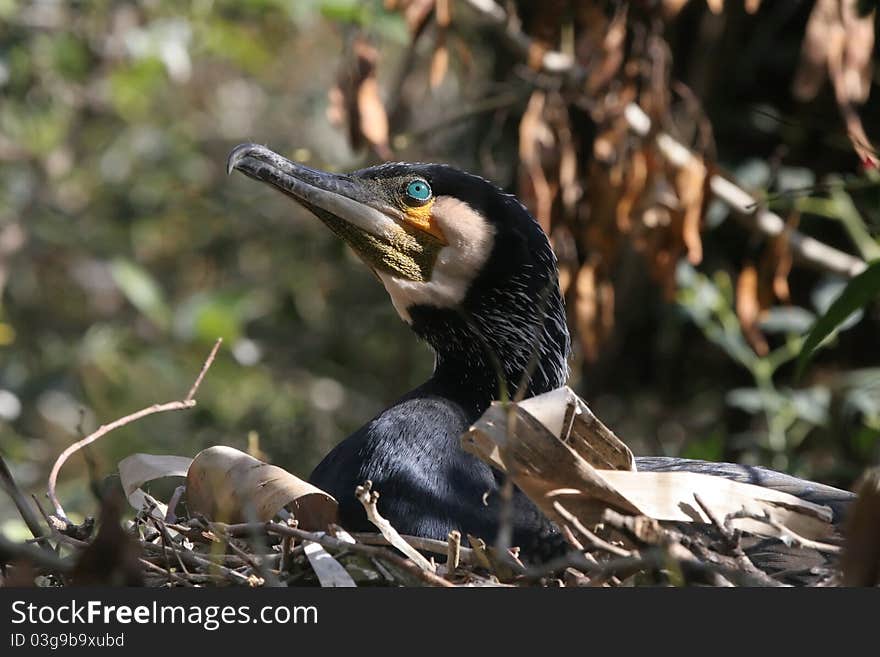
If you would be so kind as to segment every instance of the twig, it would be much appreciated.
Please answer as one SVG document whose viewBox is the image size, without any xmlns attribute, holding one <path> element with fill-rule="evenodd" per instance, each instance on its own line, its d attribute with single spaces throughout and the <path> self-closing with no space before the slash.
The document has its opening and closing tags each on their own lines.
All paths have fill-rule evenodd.
<svg viewBox="0 0 880 657">
<path fill-rule="evenodd" d="M 667 556 L 667 563 L 670 558 L 680 566 L 685 566 L 710 576 L 718 576 L 741 586 L 785 586 L 760 571 L 761 575 L 721 564 L 702 562 L 681 543 L 674 533 L 665 528 L 655 519 L 643 516 L 631 516 L 619 513 L 611 509 L 606 509 L 603 514 L 602 521 L 622 533 L 632 537 L 635 541 L 663 548 Z"/>
<path fill-rule="evenodd" d="M 662 570 L 669 571 L 671 567 L 681 569 L 710 578 L 721 584 L 729 586 L 729 581 L 744 586 L 758 586 L 763 584 L 735 569 L 718 564 L 706 563 L 680 552 L 670 552 L 667 545 L 639 552 L 636 556 L 612 559 L 595 563 L 587 560 L 584 554 L 576 551 L 570 552 L 541 566 L 530 569 L 524 574 L 524 579 L 529 580 L 541 579 L 570 567 L 580 570 L 594 578 L 599 576 L 606 577 L 619 573 L 636 573 L 641 571 Z M 775 582 L 774 586 L 786 586 Z"/>
<path fill-rule="evenodd" d="M 182 485 L 176 487 L 168 503 L 165 518 L 166 525 L 175 523 L 177 519 L 175 511 L 176 507 L 186 490 L 186 486 Z"/>
<path fill-rule="evenodd" d="M 368 480 L 364 484 L 357 487 L 355 493 L 357 498 L 362 504 L 371 523 L 376 526 L 389 543 L 403 553 L 422 569 L 432 573 L 436 573 L 436 566 L 422 555 L 401 537 L 388 520 L 380 515 L 377 508 L 378 492 L 371 489 L 372 482 Z"/>
<path fill-rule="evenodd" d="M 43 529 L 38 516 L 34 511 L 32 507 L 14 479 L 11 472 L 1 454 L 0 456 L 0 482 L 14 503 L 26 525 L 33 535 L 43 547 L 48 547 Z"/>
<path fill-rule="evenodd" d="M 695 500 L 719 532 L 739 565 L 747 572 L 756 578 L 763 581 L 769 586 L 779 586 L 779 581 L 773 578 L 754 564 L 754 563 L 741 547 L 738 534 L 729 524 L 722 522 L 713 509 L 700 498 L 699 494 L 694 493 Z"/>
<path fill-rule="evenodd" d="M 562 506 L 561 502 L 555 501 L 553 503 L 554 510 L 576 531 L 594 547 L 609 553 L 617 557 L 625 558 L 634 556 L 633 552 L 612 544 L 598 536 L 581 523 L 579 519 Z"/>
<path fill-rule="evenodd" d="M 114 430 L 144 417 L 157 413 L 178 410 L 187 410 L 197 405 L 194 397 L 207 371 L 210 367 L 222 342 L 222 338 L 219 338 L 205 361 L 199 374 L 185 399 L 161 404 L 155 404 L 105 425 L 100 426 L 96 431 L 71 445 L 58 456 L 51 470 L 48 481 L 48 496 L 53 505 L 56 516 L 68 522 L 69 521 L 56 493 L 56 486 L 57 478 L 61 468 L 69 457 L 84 447 L 93 443 Z"/>
<path fill-rule="evenodd" d="M 406 572 L 425 583 L 433 586 L 450 587 L 455 585 L 429 571 L 422 569 L 409 560 L 404 558 L 385 548 L 357 543 L 351 544 L 326 534 L 314 533 L 272 522 L 266 523 L 245 523 L 233 525 L 225 525 L 221 523 L 212 523 L 212 526 L 218 526 L 231 535 L 242 535 L 252 531 L 261 529 L 280 537 L 289 536 L 302 540 L 312 541 L 320 544 L 328 550 L 339 551 L 343 550 L 381 559 L 386 562 Z"/>
<path fill-rule="evenodd" d="M 155 517 L 151 515 L 147 515 L 147 520 L 152 522 L 155 527 L 160 533 L 163 545 L 166 549 L 170 549 L 174 554 L 183 572 L 189 574 L 180 556 L 179 551 L 176 547 L 164 523 L 160 521 Z M 167 566 L 170 573 L 170 562 Z M 152 509 L 148 512 L 151 514 Z"/>
<path fill-rule="evenodd" d="M 36 495 L 32 494 L 31 496 L 39 511 L 50 530 L 53 538 L 57 538 L 59 536 L 67 536 L 60 531 L 66 527 L 65 523 L 59 519 L 48 514 L 43 507 Z M 85 545 L 86 543 L 79 541 Z"/>
<path fill-rule="evenodd" d="M 139 562 L 148 569 L 156 571 L 166 577 L 170 583 L 175 581 L 187 586 L 192 586 L 192 584 L 185 578 L 173 572 L 169 569 L 163 568 L 143 558 L 139 558 Z"/>
<path fill-rule="evenodd" d="M 26 544 L 13 542 L 0 534 L 0 562 L 9 562 L 20 559 L 27 561 L 37 567 L 49 571 L 60 574 L 67 574 L 71 572 L 73 565 L 69 560 L 60 558 L 52 552 L 42 549 L 38 549 Z"/>
<path fill-rule="evenodd" d="M 261 576 L 267 586 L 274 588 L 283 586 L 278 577 L 273 573 L 264 560 L 256 555 L 250 555 L 234 543 L 234 538 L 225 536 L 226 540 L 226 544 L 246 562 Z M 256 530 L 250 533 L 248 537 L 252 543 L 252 548 L 256 548 L 261 552 L 265 553 L 267 550 L 265 543 L 262 539 L 265 532 Z"/>
<path fill-rule="evenodd" d="M 457 530 L 452 530 L 448 535 L 447 550 L 446 573 L 448 575 L 452 573 L 459 567 L 461 554 L 461 533 Z"/>
<path fill-rule="evenodd" d="M 474 563 L 479 566 L 492 572 L 493 566 L 488 556 L 485 541 L 468 533 L 467 537 L 471 547 L 474 558 Z"/>
<path fill-rule="evenodd" d="M 218 338 L 203 365 L 202 368 L 184 400 L 186 402 L 194 401 L 194 397 L 198 390 L 208 370 L 215 359 L 222 342 L 222 338 Z"/>
<path fill-rule="evenodd" d="M 400 534 L 401 538 L 416 549 L 423 552 L 427 552 L 439 555 L 448 555 L 449 545 L 449 541 L 443 541 L 405 534 Z M 351 535 L 357 542 L 369 545 L 377 545 L 388 546 L 392 544 L 380 533 L 368 532 L 352 532 Z M 473 563 L 472 552 L 470 548 L 460 546 L 459 551 L 460 558 L 459 563 L 468 564 Z M 459 532 L 459 543 L 461 537 Z"/>
<path fill-rule="evenodd" d="M 182 551 L 157 545 L 150 543 L 141 543 L 142 547 L 147 551 L 152 552 L 160 552 L 165 555 L 169 552 L 174 553 L 177 557 L 185 562 L 192 567 L 197 568 L 205 568 L 209 573 L 213 571 L 222 576 L 228 580 L 233 580 L 237 583 L 249 586 L 259 585 L 259 578 L 253 577 L 249 577 L 223 565 L 217 561 L 225 561 L 227 555 L 219 555 L 219 559 L 212 559 L 207 555 L 203 555 L 190 551 Z"/>
<path fill-rule="evenodd" d="M 774 519 L 765 511 L 763 515 L 745 511 L 741 511 L 736 513 L 728 515 L 725 522 L 727 525 L 732 519 L 742 518 L 755 520 L 768 525 L 779 532 L 780 538 L 784 543 L 815 550 L 821 552 L 831 554 L 842 554 L 843 550 L 842 546 L 816 541 L 802 536 L 783 524 Z"/>
<path fill-rule="evenodd" d="M 784 232 L 788 233 L 790 247 L 799 260 L 819 269 L 851 277 L 861 273 L 867 265 L 864 261 L 787 227 L 785 221 L 778 215 L 765 209 L 760 209 L 755 198 L 732 181 L 717 173 L 712 173 L 709 179 L 710 189 L 717 198 L 739 213 L 742 221 L 768 236 L 778 236 Z M 569 55 L 557 51 L 538 49 L 536 42 L 511 21 L 506 11 L 493 0 L 466 0 L 467 4 L 477 11 L 485 21 L 503 34 L 514 49 L 525 59 L 539 51 L 541 69 L 546 73 L 562 77 L 573 86 L 579 85 L 587 76 L 587 72 Z M 691 151 L 667 133 L 656 130 L 655 137 L 658 148 L 665 158 L 678 167 L 686 166 L 697 159 Z M 649 117 L 637 103 L 631 102 L 625 108 L 623 114 L 631 130 L 642 137 L 648 137 L 656 128 Z"/>
<path fill-rule="evenodd" d="M 289 571 L 293 560 L 292 556 L 295 545 L 295 538 L 291 536 L 285 536 L 282 538 L 281 551 L 279 570 L 282 573 Z M 295 527 L 298 525 L 298 520 L 291 518 L 286 521 L 288 526 Z"/>
</svg>

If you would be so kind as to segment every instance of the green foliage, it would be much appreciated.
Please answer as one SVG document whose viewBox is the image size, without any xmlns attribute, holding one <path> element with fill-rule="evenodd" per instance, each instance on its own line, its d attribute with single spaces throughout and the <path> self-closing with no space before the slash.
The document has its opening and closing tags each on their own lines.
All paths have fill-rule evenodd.
<svg viewBox="0 0 880 657">
<path fill-rule="evenodd" d="M 277 462 L 304 476 L 332 446 L 389 401 L 420 381 L 430 369 L 431 357 L 398 320 L 381 287 L 322 225 L 292 203 L 224 170 L 226 153 L 239 142 L 253 140 L 310 153 L 316 166 L 349 167 L 358 161 L 325 119 L 326 96 L 342 47 L 342 30 L 322 16 L 322 2 L 261 1 L 204 3 L 49 3 L 37 30 L 19 4 L 0 1 L 0 159 L 0 444 L 22 484 L 43 493 L 48 468 L 58 453 L 84 431 L 142 407 L 184 396 L 215 338 L 224 337 L 225 346 L 200 391 L 198 408 L 192 412 L 156 416 L 113 434 L 92 449 L 100 475 L 114 472 L 118 459 L 134 451 L 189 454 L 219 442 L 244 448 L 249 431 L 258 432 L 261 447 Z M 83 458 L 74 457 L 61 475 L 61 493 L 69 510 L 91 510 Z M 364 20 L 403 23 L 382 13 L 380 1 Z M 0 523 L 9 514 L 0 494 Z"/>
<path fill-rule="evenodd" d="M 762 357 L 750 347 L 743 333 L 734 308 L 733 286 L 727 273 L 717 271 L 712 279 L 683 263 L 678 267 L 679 305 L 706 337 L 724 350 L 729 357 L 749 373 L 754 386 L 729 389 L 725 396 L 727 404 L 752 416 L 764 417 L 767 432 L 753 432 L 741 439 L 768 451 L 774 464 L 782 469 L 790 466 L 790 456 L 812 432 L 837 432 L 842 420 L 856 425 L 855 434 L 850 430 L 853 444 L 869 452 L 875 448 L 876 420 L 880 407 L 880 377 L 873 380 L 869 372 L 854 380 L 845 375 L 814 385 L 798 389 L 782 385 L 789 365 L 797 361 L 809 339 L 802 336 L 815 320 L 815 315 L 807 309 L 794 306 L 773 308 L 759 325 L 768 335 L 778 335 L 782 343 Z M 834 306 L 827 298 L 828 284 L 817 286 L 818 294 L 814 295 L 818 310 L 832 315 Z M 697 440 L 686 449 L 687 455 L 711 454 L 714 443 Z M 838 330 L 850 330 L 861 317 L 852 315 L 853 307 L 839 317 Z"/>
<path fill-rule="evenodd" d="M 115 259 L 110 265 L 110 272 L 113 280 L 124 295 L 133 305 L 160 328 L 167 329 L 170 317 L 170 311 L 163 298 L 163 294 L 159 286 L 147 271 L 130 261 L 123 259 Z"/>
<path fill-rule="evenodd" d="M 801 372 L 822 342 L 831 336 L 853 313 L 862 309 L 880 295 L 880 260 L 870 263 L 864 271 L 849 281 L 838 297 L 834 301 L 825 313 L 816 322 L 811 329 L 805 340 L 800 353 L 798 363 L 798 368 Z"/>
</svg>

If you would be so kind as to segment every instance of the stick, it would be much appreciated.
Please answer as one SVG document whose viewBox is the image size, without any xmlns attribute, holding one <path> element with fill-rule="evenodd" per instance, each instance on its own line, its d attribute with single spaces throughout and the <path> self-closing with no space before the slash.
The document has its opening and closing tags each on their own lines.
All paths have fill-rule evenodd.
<svg viewBox="0 0 880 657">
<path fill-rule="evenodd" d="M 289 536 L 302 540 L 306 540 L 318 543 L 329 550 L 338 551 L 343 550 L 381 559 L 403 570 L 426 584 L 433 586 L 450 587 L 455 586 L 442 578 L 417 566 L 410 560 L 403 558 L 389 550 L 384 548 L 356 543 L 351 544 L 326 534 L 314 533 L 272 522 L 265 523 L 246 523 L 230 525 L 225 525 L 221 523 L 212 523 L 231 535 L 244 535 L 255 530 L 262 530 L 281 537 Z"/>
<path fill-rule="evenodd" d="M 457 530 L 452 530 L 448 535 L 446 571 L 447 575 L 449 575 L 459 567 L 461 554 L 461 533 Z"/>
<path fill-rule="evenodd" d="M 8 494 L 13 501 L 26 525 L 41 546 L 48 547 L 43 529 L 38 516 L 34 511 L 32 507 L 14 479 L 11 472 L 1 454 L 0 456 L 0 481 Z"/>
<path fill-rule="evenodd" d="M 730 520 L 740 518 L 752 519 L 766 524 L 778 531 L 780 535 L 779 539 L 785 543 L 814 550 L 825 553 L 838 555 L 843 553 L 843 549 L 841 546 L 817 541 L 804 537 L 794 531 L 771 517 L 766 511 L 763 515 L 743 511 L 728 515 L 726 519 L 725 523 L 729 523 Z"/>
<path fill-rule="evenodd" d="M 787 231 L 792 252 L 801 261 L 818 269 L 852 277 L 864 271 L 866 264 L 863 260 L 829 246 L 796 230 L 786 228 L 785 221 L 778 215 L 765 209 L 757 209 L 758 203 L 754 197 L 729 179 L 715 173 L 710 175 L 709 186 L 715 196 L 740 214 L 740 221 L 768 236 L 777 236 Z M 577 85 L 587 77 L 587 72 L 569 55 L 556 51 L 539 49 L 538 44 L 511 21 L 506 11 L 493 0 L 466 0 L 467 4 L 479 13 L 488 24 L 501 31 L 515 50 L 525 58 L 536 52 L 542 52 L 540 59 L 541 69 L 548 74 L 562 76 L 573 85 Z M 658 148 L 665 158 L 678 167 L 683 167 L 697 159 L 691 151 L 667 133 L 658 131 L 655 137 Z M 650 118 L 634 101 L 625 107 L 623 114 L 630 128 L 636 134 L 646 138 L 654 127 Z"/>
<path fill-rule="evenodd" d="M 187 402 L 194 402 L 194 397 L 204 378 L 208 370 L 212 364 L 222 343 L 222 338 L 218 338 L 215 343 L 211 351 L 205 361 L 200 372 L 188 393 L 184 401 Z"/>
<path fill-rule="evenodd" d="M 42 569 L 59 574 L 69 574 L 74 566 L 70 560 L 60 558 L 52 552 L 42 549 L 38 549 L 26 544 L 22 544 L 11 541 L 4 536 L 0 534 L 0 561 L 8 563 L 12 561 L 22 559 Z"/>
<path fill-rule="evenodd" d="M 222 338 L 218 338 L 213 348 L 205 361 L 199 374 L 185 399 L 161 404 L 155 404 L 105 425 L 100 426 L 96 431 L 71 445 L 58 456 L 51 470 L 48 481 L 48 496 L 53 505 L 56 516 L 68 522 L 69 521 L 56 493 L 57 478 L 61 468 L 69 457 L 84 447 L 93 443 L 114 430 L 144 417 L 157 413 L 178 410 L 187 410 L 197 405 L 194 397 L 207 371 L 215 359 L 218 350 L 222 342 Z"/>
<path fill-rule="evenodd" d="M 433 573 L 436 571 L 436 566 L 422 555 L 401 537 L 388 520 L 380 515 L 377 508 L 378 492 L 371 490 L 372 482 L 368 480 L 364 484 L 357 487 L 355 492 L 357 498 L 365 508 L 368 519 L 378 528 L 381 533 L 392 545 L 403 553 L 423 570 Z"/>
<path fill-rule="evenodd" d="M 405 534 L 400 534 L 402 539 L 419 551 L 448 556 L 449 552 L 449 540 L 444 541 Z M 392 545 L 381 533 L 365 532 L 352 532 L 351 535 L 358 543 L 387 546 Z M 470 548 L 459 546 L 459 562 L 467 565 L 473 562 L 472 552 Z M 461 537 L 459 532 L 459 545 Z"/>
<path fill-rule="evenodd" d="M 740 566 L 747 572 L 757 579 L 765 582 L 767 586 L 779 586 L 778 581 L 756 566 L 742 548 L 736 531 L 722 521 L 710 506 L 704 502 L 698 494 L 694 493 L 695 500 L 719 532 Z"/>
<path fill-rule="evenodd" d="M 612 544 L 606 541 L 591 531 L 557 501 L 553 501 L 553 506 L 557 513 L 575 530 L 593 546 L 617 557 L 625 558 L 633 556 L 634 552 Z"/>
</svg>

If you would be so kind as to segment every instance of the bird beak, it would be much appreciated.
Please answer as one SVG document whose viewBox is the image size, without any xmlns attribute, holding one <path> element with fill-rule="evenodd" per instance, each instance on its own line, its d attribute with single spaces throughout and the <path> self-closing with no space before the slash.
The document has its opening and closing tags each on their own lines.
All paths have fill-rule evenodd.
<svg viewBox="0 0 880 657">
<path fill-rule="evenodd" d="M 428 281 L 437 255 L 446 242 L 429 233 L 414 229 L 399 219 L 399 211 L 395 211 L 368 182 L 351 176 L 330 173 L 310 168 L 291 161 L 263 146 L 247 143 L 235 147 L 228 156 L 227 173 L 237 170 L 252 178 L 266 183 L 292 198 L 312 212 L 353 248 L 356 252 L 372 269 L 412 281 Z"/>
<path fill-rule="evenodd" d="M 268 184 L 283 192 L 325 219 L 327 214 L 338 220 L 378 238 L 389 239 L 397 232 L 394 220 L 378 209 L 376 201 L 368 188 L 358 181 L 350 177 L 313 169 L 291 161 L 263 146 L 246 143 L 235 147 L 228 156 L 227 173 L 237 170 L 250 177 Z"/>
</svg>

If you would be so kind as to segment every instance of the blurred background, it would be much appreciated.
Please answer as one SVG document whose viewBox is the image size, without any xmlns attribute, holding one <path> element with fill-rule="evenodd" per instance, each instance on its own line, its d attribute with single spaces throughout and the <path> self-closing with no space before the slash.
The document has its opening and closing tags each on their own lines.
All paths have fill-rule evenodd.
<svg viewBox="0 0 880 657">
<path fill-rule="evenodd" d="M 572 385 L 637 454 L 663 454 L 763 464 L 846 487 L 880 454 L 880 312 L 871 302 L 849 317 L 799 378 L 794 367 L 807 330 L 846 285 L 846 277 L 819 262 L 802 265 L 788 235 L 769 237 L 709 193 L 711 175 L 727 174 L 795 230 L 866 261 L 880 256 L 880 178 L 870 137 L 880 135 L 875 3 L 858 0 L 646 0 L 638 1 L 336 0 L 52 1 L 0 0 L 0 450 L 23 489 L 42 495 L 51 463 L 62 449 L 101 424 L 156 402 L 183 398 L 216 337 L 226 340 L 192 411 L 156 415 L 112 433 L 87 451 L 98 476 L 113 474 L 120 459 L 133 452 L 190 455 L 213 443 L 248 448 L 304 477 L 332 446 L 430 373 L 432 357 L 399 320 L 380 285 L 327 229 L 284 197 L 225 169 L 226 153 L 241 141 L 256 141 L 314 167 L 345 171 L 388 159 L 448 162 L 490 178 L 521 197 L 553 238 L 575 341 Z M 59 494 L 71 514 L 94 513 L 86 459 L 78 453 L 62 471 Z M 654 138 L 636 135 L 624 111 L 631 102 L 696 157 L 683 167 L 668 163 Z M 17 512 L 0 497 L 0 531 L 19 534 Z"/>
</svg>

